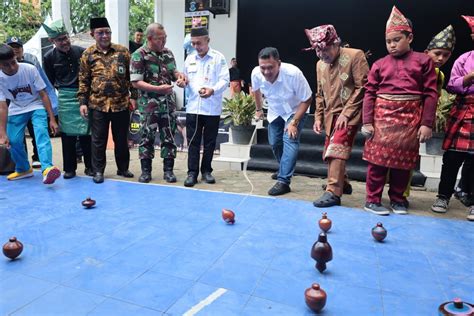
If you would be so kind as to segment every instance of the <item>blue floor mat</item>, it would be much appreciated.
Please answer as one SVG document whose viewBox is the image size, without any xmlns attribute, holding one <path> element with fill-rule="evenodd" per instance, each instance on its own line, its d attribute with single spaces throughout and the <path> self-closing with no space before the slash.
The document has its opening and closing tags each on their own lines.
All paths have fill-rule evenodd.
<svg viewBox="0 0 474 316">
<path fill-rule="evenodd" d="M 304 290 L 317 281 L 329 296 L 322 315 L 435 315 L 440 304 L 457 296 L 472 302 L 474 297 L 474 267 L 473 260 L 474 230 L 469 222 L 408 215 L 381 217 L 355 209 L 336 207 L 325 210 L 334 223 L 327 237 L 333 249 L 333 259 L 322 274 L 315 269 L 310 250 L 319 233 L 318 222 L 322 211 L 308 202 L 213 192 L 176 187 L 107 180 L 101 185 L 94 184 L 90 178 L 78 177 L 67 181 L 60 179 L 51 186 L 42 185 L 39 172 L 32 178 L 10 182 L 0 177 L 0 234 L 2 244 L 15 235 L 24 245 L 24 251 L 16 261 L 0 258 L 0 314 L 29 315 L 194 315 L 273 315 L 300 315 L 311 314 L 304 301 Z M 380 220 L 387 229 L 389 235 L 383 243 L 375 242 L 371 235 L 371 229 Z M 226 225 L 220 216 L 223 207 L 236 212 L 236 225 Z M 81 201 L 90 196 L 98 202 L 95 208 L 83 209 Z"/>
</svg>

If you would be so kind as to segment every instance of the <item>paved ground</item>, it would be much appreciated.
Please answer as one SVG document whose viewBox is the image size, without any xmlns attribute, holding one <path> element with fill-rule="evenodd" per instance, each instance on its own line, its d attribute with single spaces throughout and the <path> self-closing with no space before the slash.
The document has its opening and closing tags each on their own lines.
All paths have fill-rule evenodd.
<svg viewBox="0 0 474 316">
<path fill-rule="evenodd" d="M 198 183 L 194 188 L 216 191 L 240 193 L 245 193 L 262 196 L 268 196 L 267 191 L 274 183 L 270 172 L 248 171 L 247 174 L 252 186 L 246 179 L 243 172 L 223 170 L 214 170 L 213 174 L 217 180 L 217 184 Z M 452 199 L 449 212 L 443 215 L 437 214 L 430 211 L 430 207 L 436 196 L 436 192 L 428 192 L 421 188 L 413 188 L 410 199 L 410 213 L 419 215 L 436 217 L 465 219 L 468 210 L 459 201 Z M 321 185 L 325 183 L 325 179 L 302 176 L 294 176 L 291 187 L 292 192 L 283 196 L 283 198 L 313 201 L 323 193 Z M 353 181 L 353 195 L 342 197 L 342 205 L 354 208 L 362 208 L 365 202 L 365 183 Z M 175 171 L 179 182 L 170 185 L 182 186 L 186 177 L 187 165 L 187 152 L 179 152 L 176 160 Z M 107 167 L 105 171 L 106 178 L 129 180 L 115 175 L 116 169 L 112 150 L 107 150 Z M 137 149 L 131 149 L 131 156 L 130 169 L 136 176 L 129 181 L 137 181 L 140 174 L 140 163 Z M 153 164 L 152 183 L 167 184 L 162 178 L 162 159 L 154 159 Z M 59 138 L 53 138 L 53 161 L 62 169 L 61 143 Z M 82 163 L 78 167 L 78 175 L 83 175 L 84 167 Z M 387 188 L 384 192 L 383 204 L 388 205 L 389 201 L 386 195 Z M 31 142 L 27 141 L 30 147 Z"/>
</svg>

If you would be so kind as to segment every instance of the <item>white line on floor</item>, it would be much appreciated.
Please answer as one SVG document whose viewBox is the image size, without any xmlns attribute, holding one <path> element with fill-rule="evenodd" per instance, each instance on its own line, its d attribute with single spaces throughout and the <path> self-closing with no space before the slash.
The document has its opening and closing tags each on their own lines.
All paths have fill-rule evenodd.
<svg viewBox="0 0 474 316">
<path fill-rule="evenodd" d="M 183 314 L 183 316 L 192 316 L 196 314 L 205 307 L 213 302 L 225 293 L 228 291 L 224 288 L 220 288 L 218 289 L 203 300 L 201 301 Z"/>
</svg>

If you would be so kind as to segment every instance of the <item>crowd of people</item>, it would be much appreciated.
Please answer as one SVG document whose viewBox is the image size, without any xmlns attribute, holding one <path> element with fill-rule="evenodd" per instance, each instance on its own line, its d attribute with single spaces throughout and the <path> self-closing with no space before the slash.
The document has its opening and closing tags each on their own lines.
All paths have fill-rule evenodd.
<svg viewBox="0 0 474 316">
<path fill-rule="evenodd" d="M 53 183 L 62 173 L 53 164 L 48 128 L 54 133 L 61 132 L 64 179 L 76 177 L 76 143 L 80 142 L 84 154 L 85 174 L 93 177 L 95 184 L 104 182 L 105 158 L 109 127 L 113 136 L 117 175 L 129 178 L 135 177 L 129 170 L 130 154 L 127 139 L 130 111 L 139 110 L 141 124 L 139 150 L 141 174 L 137 180 L 144 183 L 151 182 L 155 139 L 159 132 L 164 180 L 170 183 L 178 181 L 173 171 L 177 150 L 174 138 L 177 128 L 174 86 L 186 89 L 186 135 L 188 146 L 188 170 L 184 185 L 190 187 L 196 185 L 200 173 L 202 182 L 215 183 L 212 164 L 222 106 L 223 93 L 231 85 L 233 93 L 239 93 L 242 83 L 235 59 L 229 72 L 224 55 L 211 47 L 207 28 L 194 24 L 187 39 L 191 46 L 182 71 L 178 71 L 172 51 L 165 47 L 167 35 L 163 25 L 153 22 L 145 30 L 137 29 L 131 49 L 111 42 L 111 30 L 106 18 L 91 18 L 89 31 L 96 43 L 86 49 L 73 45 L 61 19 L 44 26 L 54 47 L 44 56 L 44 75 L 33 65 L 22 62 L 23 58 L 13 47 L 12 40 L 0 46 L 0 145 L 8 147 L 17 168 L 7 178 L 13 180 L 31 177 L 33 173 L 25 151 L 24 130 L 31 123 L 45 184 Z M 315 93 L 316 108 L 313 131 L 326 134 L 323 159 L 328 164 L 328 175 L 324 193 L 312 204 L 321 208 L 340 205 L 342 196 L 353 191 L 346 173 L 346 162 L 350 157 L 355 137 L 359 130 L 366 136 L 363 157 L 368 163 L 365 210 L 379 215 L 408 214 L 410 180 L 419 160 L 419 144 L 431 138 L 438 98 L 444 85 L 444 74 L 440 69 L 450 57 L 455 45 L 454 29 L 450 25 L 434 37 L 423 53 L 411 50 L 413 38 L 412 23 L 394 6 L 386 25 L 385 42 L 388 54 L 369 67 L 364 51 L 342 45 L 334 25 L 322 25 L 305 31 L 311 46 L 305 50 L 314 50 L 319 59 L 316 64 L 317 86 Z M 265 47 L 257 54 L 258 64 L 252 71 L 251 83 L 256 103 L 255 118 L 263 119 L 263 107 L 267 109 L 268 139 L 280 169 L 271 176 L 276 182 L 267 193 L 274 196 L 288 193 L 295 168 L 301 132 L 314 96 L 310 86 L 299 67 L 281 61 L 278 50 L 273 47 Z M 474 156 L 474 51 L 468 51 L 455 61 L 446 89 L 457 96 L 447 124 L 441 176 L 437 198 L 431 209 L 435 212 L 445 213 L 454 192 L 458 170 L 464 164 L 460 186 L 468 211 L 467 220 L 474 220 L 474 172 L 472 168 Z M 389 186 L 390 209 L 381 204 L 383 188 L 387 182 Z M 474 42 L 474 17 L 464 16 L 471 29 Z M 58 95 L 48 97 L 48 84 L 57 89 Z M 57 108 L 59 125 L 52 109 Z M 202 159 L 200 154 L 201 142 L 203 147 Z"/>
</svg>

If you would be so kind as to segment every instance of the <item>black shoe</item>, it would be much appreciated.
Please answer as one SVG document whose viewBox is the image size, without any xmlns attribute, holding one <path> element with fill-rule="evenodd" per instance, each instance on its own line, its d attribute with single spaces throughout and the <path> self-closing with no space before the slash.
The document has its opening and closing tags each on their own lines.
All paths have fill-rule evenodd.
<svg viewBox="0 0 474 316">
<path fill-rule="evenodd" d="M 216 181 L 214 177 L 213 177 L 211 173 L 203 173 L 202 176 L 202 181 L 209 184 L 214 184 Z"/>
<path fill-rule="evenodd" d="M 104 177 L 103 173 L 98 172 L 94 175 L 93 180 L 96 183 L 103 183 L 104 181 Z"/>
<path fill-rule="evenodd" d="M 341 203 L 340 197 L 336 196 L 334 193 L 327 191 L 323 193 L 323 194 L 320 198 L 314 201 L 313 204 L 316 207 L 323 208 L 327 207 L 336 206 L 340 205 Z"/>
<path fill-rule="evenodd" d="M 184 186 L 189 187 L 193 187 L 197 182 L 197 178 L 196 176 L 191 174 L 192 175 L 188 175 L 184 182 Z"/>
<path fill-rule="evenodd" d="M 151 181 L 152 177 L 151 178 L 152 165 L 152 161 L 151 159 L 143 158 L 145 159 L 140 159 L 142 173 L 139 178 L 138 181 L 142 183 L 148 183 Z"/>
<path fill-rule="evenodd" d="M 278 178 L 278 171 L 273 173 L 272 172 L 271 179 L 273 180 L 277 180 Z"/>
<path fill-rule="evenodd" d="M 95 174 L 90 168 L 86 168 L 84 171 L 84 173 L 85 175 L 93 177 Z"/>
<path fill-rule="evenodd" d="M 170 171 L 164 171 L 163 179 L 167 182 L 169 183 L 173 183 L 177 182 L 177 179 L 173 171 L 172 170 Z"/>
<path fill-rule="evenodd" d="M 148 183 L 152 180 L 151 173 L 147 172 L 142 172 L 142 173 L 139 178 L 138 181 L 142 183 Z"/>
<path fill-rule="evenodd" d="M 347 195 L 351 195 L 353 191 L 352 185 L 348 183 L 344 183 L 343 192 L 343 194 Z M 322 187 L 323 190 L 326 190 L 327 186 L 327 184 L 323 184 Z"/>
<path fill-rule="evenodd" d="M 76 172 L 74 171 L 70 172 L 64 172 L 63 177 L 65 179 L 70 179 L 75 177 L 76 176 Z"/>
<path fill-rule="evenodd" d="M 117 170 L 117 175 L 120 176 L 127 178 L 133 178 L 134 176 L 135 175 L 128 170 L 122 171 L 121 170 Z"/>
<path fill-rule="evenodd" d="M 268 192 L 268 194 L 272 196 L 276 196 L 285 194 L 289 192 L 291 192 L 290 186 L 287 184 L 279 181 L 275 183 L 275 184 Z"/>
</svg>

